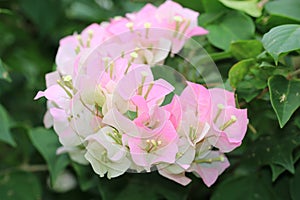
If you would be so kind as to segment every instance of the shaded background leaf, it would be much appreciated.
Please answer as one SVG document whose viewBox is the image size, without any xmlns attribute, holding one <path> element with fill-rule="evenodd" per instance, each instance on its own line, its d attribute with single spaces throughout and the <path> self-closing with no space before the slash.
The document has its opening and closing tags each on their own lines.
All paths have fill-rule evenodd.
<svg viewBox="0 0 300 200">
<path fill-rule="evenodd" d="M 29 136 L 33 144 L 41 154 L 46 161 L 48 165 L 51 176 L 51 180 L 53 183 L 64 169 L 65 169 L 69 162 L 69 160 L 66 154 L 61 155 L 57 155 L 56 152 L 57 148 L 60 146 L 57 135 L 52 130 L 48 130 L 44 128 L 34 128 L 36 129 L 32 129 L 29 133 Z"/>
<path fill-rule="evenodd" d="M 23 200 L 40 200 L 42 197 L 42 191 L 38 178 L 34 175 L 30 173 L 18 172 L 2 176 L 0 176 L 0 193 L 1 199 L 10 200 L 14 200 L 18 199 Z"/>
<path fill-rule="evenodd" d="M 8 113 L 7 112 L 1 104 L 0 105 L 0 140 L 9 144 L 13 146 L 16 146 L 16 144 L 10 132 L 10 128 L 9 125 L 10 125 Z"/>
</svg>

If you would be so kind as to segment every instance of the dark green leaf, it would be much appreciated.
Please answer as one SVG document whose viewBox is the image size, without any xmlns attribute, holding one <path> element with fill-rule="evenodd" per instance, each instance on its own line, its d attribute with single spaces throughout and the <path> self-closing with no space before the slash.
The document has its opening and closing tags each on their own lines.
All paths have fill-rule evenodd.
<svg viewBox="0 0 300 200">
<path fill-rule="evenodd" d="M 223 200 L 227 199 L 234 200 L 241 200 L 239 199 L 248 200 L 270 200 L 277 199 L 273 192 L 272 191 L 270 185 L 265 182 L 267 181 L 262 179 L 264 178 L 258 176 L 258 175 L 253 174 L 253 175 L 237 177 L 229 179 L 228 181 L 228 179 L 220 184 L 218 186 L 211 199 L 212 200 Z"/>
<path fill-rule="evenodd" d="M 95 175 L 90 166 L 86 166 L 78 164 L 74 162 L 72 162 L 72 166 L 74 169 L 78 178 L 79 185 L 81 189 L 81 190 L 85 191 L 93 187 L 96 187 L 98 177 Z"/>
<path fill-rule="evenodd" d="M 260 41 L 256 40 L 241 40 L 239 41 L 238 41 L 231 43 L 230 47 L 230 51 L 235 58 L 239 60 L 251 58 L 255 58 L 256 57 L 262 52 L 263 48 L 262 44 Z"/>
<path fill-rule="evenodd" d="M 289 187 L 290 177 L 288 176 L 282 176 L 282 177 L 272 184 L 272 189 L 276 194 L 277 198 L 282 200 L 283 199 L 288 199 L 290 200 L 291 198 L 290 191 L 289 193 L 290 185 Z"/>
<path fill-rule="evenodd" d="M 51 176 L 51 181 L 54 182 L 59 175 L 65 168 L 68 164 L 69 162 L 68 158 L 65 154 L 61 155 L 56 155 L 56 151 L 60 144 L 59 144 L 57 135 L 51 130 L 48 130 L 44 128 L 39 127 L 39 128 L 32 129 L 29 133 L 29 136 L 33 144 L 37 149 L 46 161 L 48 165 Z"/>
<path fill-rule="evenodd" d="M 239 40 L 243 40 L 250 39 L 253 37 L 255 29 L 254 23 L 250 17 L 242 13 L 235 11 L 231 11 L 233 12 L 229 12 L 219 20 L 214 22 L 214 23 L 208 25 L 205 27 L 209 30 L 209 34 L 207 36 L 210 42 L 215 46 L 224 50 L 225 50 L 229 49 L 230 43 Z"/>
<path fill-rule="evenodd" d="M 259 96 L 260 91 L 255 88 L 252 87 L 252 84 L 246 84 L 246 82 L 241 82 L 243 83 L 240 83 L 237 89 L 237 93 L 239 98 L 241 98 L 245 99 L 246 102 L 251 102 L 258 94 Z"/>
<path fill-rule="evenodd" d="M 285 170 L 286 172 L 286 169 L 280 165 L 276 164 L 272 164 L 270 165 L 272 172 L 272 181 L 275 181 Z"/>
<path fill-rule="evenodd" d="M 127 199 L 134 200 L 141 200 L 139 199 L 148 200 L 164 199 L 169 200 L 179 200 L 186 199 L 189 191 L 189 187 L 184 187 L 178 184 L 164 178 L 153 172 L 154 173 L 148 174 L 127 174 L 117 178 L 109 180 L 105 178 L 100 179 L 99 189 L 103 199 L 106 200 L 114 199 L 117 200 Z"/>
<path fill-rule="evenodd" d="M 197 11 L 201 13 L 203 12 L 203 3 L 201 1 L 197 0 L 188 0 L 190 1 L 182 0 L 176 0 L 174 1 L 179 3 L 184 7 L 186 7 Z M 156 0 L 152 3 L 154 3 L 158 2 L 158 0 Z M 146 0 L 145 0 L 145 2 L 150 2 Z"/>
<path fill-rule="evenodd" d="M 298 128 L 299 130 L 300 128 L 300 116 L 297 116 L 294 123 L 295 123 L 295 124 Z"/>
<path fill-rule="evenodd" d="M 16 146 L 16 144 L 14 140 L 11 135 L 10 131 L 9 122 L 9 118 L 7 113 L 3 106 L 0 103 L 0 141 L 6 142 L 7 143 L 13 146 Z"/>
<path fill-rule="evenodd" d="M 19 0 L 19 5 L 21 6 L 22 10 L 29 19 L 39 28 L 42 35 L 48 34 L 51 35 L 50 31 L 51 31 L 55 28 L 57 24 L 60 20 L 61 14 L 60 4 L 61 5 L 58 1 L 52 0 L 45 0 L 41 1 L 37 0 Z"/>
<path fill-rule="evenodd" d="M 229 72 L 229 77 L 230 83 L 233 88 L 237 88 L 238 85 L 244 78 L 249 71 L 250 67 L 254 66 L 256 63 L 254 59 L 246 59 L 248 60 L 243 60 L 239 62 L 232 66 L 232 67 Z"/>
<path fill-rule="evenodd" d="M 77 1 L 73 1 L 69 9 L 67 11 L 68 16 L 74 19 L 82 20 L 90 22 L 93 22 L 103 20 L 107 20 L 107 18 L 112 17 L 113 17 L 114 12 L 105 9 L 100 7 L 95 1 L 81 1 L 83 2 Z"/>
<path fill-rule="evenodd" d="M 275 180 L 283 171 L 287 170 L 292 173 L 295 173 L 294 167 L 294 163 L 296 159 L 294 161 L 293 155 L 293 151 L 300 146 L 300 137 L 299 133 L 294 133 L 290 131 L 286 133 L 277 133 L 271 136 L 260 137 L 251 148 L 248 153 L 252 158 L 254 162 L 261 166 L 266 165 L 270 165 L 273 173 L 272 179 Z"/>
<path fill-rule="evenodd" d="M 291 196 L 293 200 L 299 200 L 300 198 L 300 192 L 299 188 L 300 182 L 300 165 L 298 162 L 298 165 L 296 169 L 296 172 L 293 178 L 291 179 L 290 184 L 290 190 Z"/>
<path fill-rule="evenodd" d="M 160 66 L 155 66 L 151 68 L 151 70 L 152 72 L 155 80 L 159 79 L 163 79 L 165 80 L 173 86 L 175 87 L 174 91 L 170 91 L 170 93 L 174 93 L 178 95 L 181 94 L 182 90 L 185 88 L 186 84 L 186 80 L 184 76 L 172 68 L 165 66 L 164 67 Z"/>
<path fill-rule="evenodd" d="M 224 10 L 225 9 L 227 8 L 223 5 L 217 0 L 202 0 L 204 9 L 206 13 L 214 13 L 214 12 L 216 13 Z"/>
<path fill-rule="evenodd" d="M 23 172 L 16 172 L 8 174 L 7 174 L 3 176 L 0 176 L 0 195 L 1 199 L 6 200 L 38 200 L 42 199 L 41 188 L 40 184 L 36 176 L 32 174 Z"/>
<path fill-rule="evenodd" d="M 284 53 L 286 53 L 300 49 L 300 25 L 292 24 L 288 25 L 283 25 L 276 27 L 272 29 L 267 33 L 263 36 L 262 42 L 265 48 L 268 52 L 274 59 L 277 64 L 280 55 Z"/>
<path fill-rule="evenodd" d="M 300 81 L 294 80 L 288 80 L 284 77 L 279 75 L 275 75 L 269 79 L 268 84 L 270 92 L 270 95 L 272 106 L 276 113 L 280 126 L 281 127 L 283 127 L 288 121 L 292 115 L 298 108 L 300 105 Z"/>
<path fill-rule="evenodd" d="M 213 22 L 218 20 L 225 15 L 226 15 L 227 11 L 226 10 L 222 10 L 219 12 L 205 13 L 201 14 L 198 20 L 199 21 L 199 25 L 202 26 L 206 27 L 208 24 L 213 23 Z"/>
</svg>

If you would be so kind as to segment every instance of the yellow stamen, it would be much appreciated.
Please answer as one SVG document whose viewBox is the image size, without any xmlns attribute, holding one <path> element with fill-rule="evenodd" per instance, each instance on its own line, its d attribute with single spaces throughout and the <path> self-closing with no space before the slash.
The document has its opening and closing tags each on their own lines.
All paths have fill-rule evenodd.
<svg viewBox="0 0 300 200">
<path fill-rule="evenodd" d="M 143 71 L 142 73 L 141 71 L 142 79 L 142 80 L 137 92 L 138 95 L 142 95 L 143 90 L 143 86 L 145 82 L 147 76 L 148 76 L 147 72 Z"/>
<path fill-rule="evenodd" d="M 113 19 L 117 21 L 121 20 L 123 17 L 119 16 L 115 16 Z"/>
<path fill-rule="evenodd" d="M 232 115 L 230 120 L 229 120 L 224 124 L 220 127 L 220 130 L 224 131 L 224 130 L 233 124 L 237 121 L 237 117 L 234 115 Z"/>
<path fill-rule="evenodd" d="M 191 21 L 189 19 L 186 24 L 185 25 L 185 26 L 182 31 L 179 38 L 181 40 L 183 38 L 184 34 L 187 30 L 190 25 Z"/>
<path fill-rule="evenodd" d="M 131 57 L 128 63 L 128 65 L 125 71 L 125 74 L 127 74 L 127 73 L 129 69 L 129 68 L 134 60 L 138 57 L 138 54 L 136 52 L 132 52 L 131 54 L 130 52 L 130 57 Z"/>
<path fill-rule="evenodd" d="M 65 76 L 63 76 L 63 81 L 64 85 L 71 89 L 72 90 L 73 90 L 72 77 L 69 75 Z"/>
<path fill-rule="evenodd" d="M 89 31 L 88 29 L 88 37 L 86 46 L 89 47 L 90 47 L 90 44 L 93 37 L 94 31 L 90 29 Z"/>
<path fill-rule="evenodd" d="M 150 37 L 149 36 L 149 30 L 151 27 L 151 23 L 147 22 L 144 24 L 144 28 L 146 28 L 146 38 Z"/>
<path fill-rule="evenodd" d="M 220 155 L 220 156 L 215 158 L 203 159 L 196 160 L 193 162 L 198 163 L 206 163 L 211 164 L 213 162 L 224 162 L 225 160 L 225 159 L 224 155 Z"/>
<path fill-rule="evenodd" d="M 148 88 L 144 96 L 144 98 L 146 101 L 150 92 L 153 87 L 154 83 L 150 83 Z"/>
<path fill-rule="evenodd" d="M 176 37 L 179 31 L 181 25 L 184 20 L 181 16 L 174 16 L 174 18 L 172 19 L 174 19 L 176 24 L 175 25 L 175 31 L 173 36 Z"/>
<path fill-rule="evenodd" d="M 79 43 L 83 48 L 84 46 L 83 41 L 81 35 L 77 35 L 76 37 Z"/>
<path fill-rule="evenodd" d="M 151 151 L 155 151 L 158 147 L 159 146 L 163 143 L 162 142 L 161 140 L 155 140 L 153 139 L 149 140 L 150 139 L 146 140 L 147 144 L 146 148 L 145 149 L 149 154 Z"/>
<path fill-rule="evenodd" d="M 63 81 L 66 82 L 72 81 L 72 77 L 69 75 L 63 77 Z"/>
<path fill-rule="evenodd" d="M 80 53 L 80 46 L 77 46 L 75 49 L 75 53 L 78 54 Z"/>
<path fill-rule="evenodd" d="M 133 26 L 134 26 L 133 22 L 128 22 L 126 25 L 127 28 L 132 32 L 133 32 Z"/>
<path fill-rule="evenodd" d="M 183 20 L 183 18 L 182 17 L 177 15 L 178 16 L 174 16 L 173 19 L 177 22 L 182 22 Z"/>
<path fill-rule="evenodd" d="M 218 106 L 218 110 L 216 115 L 213 121 L 215 124 L 216 122 L 219 117 L 221 113 L 224 108 L 224 106 L 225 105 L 221 104 L 216 105 Z"/>
<path fill-rule="evenodd" d="M 58 85 L 62 87 L 62 88 L 70 98 L 72 98 L 72 94 L 70 92 L 65 86 L 63 81 L 59 80 L 57 80 Z"/>
</svg>

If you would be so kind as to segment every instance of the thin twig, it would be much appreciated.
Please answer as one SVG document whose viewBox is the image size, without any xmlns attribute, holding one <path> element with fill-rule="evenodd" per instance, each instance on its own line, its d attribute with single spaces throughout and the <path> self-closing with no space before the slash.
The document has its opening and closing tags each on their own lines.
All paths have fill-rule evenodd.
<svg viewBox="0 0 300 200">
<path fill-rule="evenodd" d="M 298 69 L 288 74 L 287 77 L 288 80 L 291 80 L 293 76 L 296 76 L 300 74 L 300 69 Z"/>
</svg>

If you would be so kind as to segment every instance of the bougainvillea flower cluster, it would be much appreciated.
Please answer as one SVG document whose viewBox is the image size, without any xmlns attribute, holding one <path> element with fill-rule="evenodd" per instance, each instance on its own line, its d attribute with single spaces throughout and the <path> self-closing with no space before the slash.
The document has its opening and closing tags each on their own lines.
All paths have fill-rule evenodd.
<svg viewBox="0 0 300 200">
<path fill-rule="evenodd" d="M 114 178 L 123 174 L 127 171 L 134 172 L 149 172 L 153 170 L 158 170 L 159 174 L 183 185 L 187 185 L 191 180 L 184 175 L 189 171 L 202 179 L 207 186 L 212 185 L 220 174 L 230 165 L 224 153 L 231 151 L 240 145 L 246 132 L 248 120 L 246 110 L 236 108 L 234 93 L 218 88 L 207 89 L 202 85 L 187 81 L 184 89 L 179 95 L 174 93 L 174 86 L 161 78 L 155 79 L 152 70 L 152 66 L 163 62 L 168 56 L 172 56 L 180 51 L 187 40 L 192 36 L 208 34 L 206 30 L 197 25 L 198 13 L 182 7 L 178 4 L 171 1 L 167 1 L 159 7 L 148 4 L 138 12 L 128 14 L 124 17 L 116 17 L 108 22 L 90 25 L 79 34 L 68 36 L 62 39 L 56 57 L 57 70 L 46 75 L 46 90 L 38 92 L 35 98 L 46 97 L 48 109 L 44 118 L 44 123 L 47 128 L 53 127 L 59 138 L 62 147 L 58 149 L 57 153 L 68 153 L 71 159 L 82 164 L 90 164 L 95 172 L 102 177 Z M 165 104 L 166 95 L 174 94 L 170 102 Z"/>
</svg>

